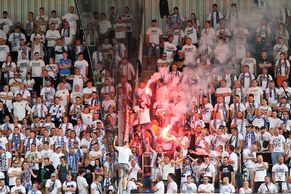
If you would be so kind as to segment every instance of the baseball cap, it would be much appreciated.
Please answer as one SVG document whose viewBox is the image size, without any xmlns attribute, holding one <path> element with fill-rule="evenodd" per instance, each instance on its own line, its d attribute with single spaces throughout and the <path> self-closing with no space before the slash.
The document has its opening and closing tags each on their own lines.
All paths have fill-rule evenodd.
<svg viewBox="0 0 291 194">
<path fill-rule="evenodd" d="M 53 173 L 52 172 L 51 177 L 56 177 L 56 175 L 57 174 Z"/>
</svg>

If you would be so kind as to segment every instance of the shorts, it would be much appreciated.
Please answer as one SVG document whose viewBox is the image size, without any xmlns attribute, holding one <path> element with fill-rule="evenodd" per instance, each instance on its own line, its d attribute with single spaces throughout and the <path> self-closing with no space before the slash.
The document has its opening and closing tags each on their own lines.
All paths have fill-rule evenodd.
<svg viewBox="0 0 291 194">
<path fill-rule="evenodd" d="M 125 174 L 128 174 L 129 170 L 129 165 L 125 163 L 120 163 L 119 165 L 118 163 L 118 168 L 122 169 L 123 170 Z"/>
</svg>

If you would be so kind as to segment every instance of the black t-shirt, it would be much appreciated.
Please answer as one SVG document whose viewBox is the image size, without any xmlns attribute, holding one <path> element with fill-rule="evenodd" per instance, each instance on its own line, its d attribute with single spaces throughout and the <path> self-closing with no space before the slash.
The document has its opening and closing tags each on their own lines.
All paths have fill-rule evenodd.
<svg viewBox="0 0 291 194">
<path fill-rule="evenodd" d="M 257 73 L 258 75 L 262 73 L 262 68 L 259 67 L 259 64 L 267 64 L 271 63 L 272 64 L 272 61 L 267 58 L 268 59 L 264 59 L 260 58 L 261 59 L 257 60 Z M 273 66 L 272 66 L 268 68 L 268 74 L 272 75 L 273 77 L 273 73 L 274 69 Z"/>
<path fill-rule="evenodd" d="M 220 172 L 222 172 L 221 179 L 221 181 L 224 177 L 228 177 L 230 182 L 231 180 L 231 173 L 234 172 L 233 167 L 230 165 L 222 165 L 220 168 Z"/>
<path fill-rule="evenodd" d="M 94 173 L 94 167 L 90 164 L 87 166 L 83 166 L 84 170 L 85 168 L 86 173 L 84 177 L 87 181 L 89 185 L 93 182 L 93 178 L 92 173 Z"/>
<path fill-rule="evenodd" d="M 51 178 L 51 174 L 54 173 L 55 169 L 53 165 L 52 164 L 48 164 L 50 165 L 44 166 L 44 179 L 50 179 Z"/>
</svg>

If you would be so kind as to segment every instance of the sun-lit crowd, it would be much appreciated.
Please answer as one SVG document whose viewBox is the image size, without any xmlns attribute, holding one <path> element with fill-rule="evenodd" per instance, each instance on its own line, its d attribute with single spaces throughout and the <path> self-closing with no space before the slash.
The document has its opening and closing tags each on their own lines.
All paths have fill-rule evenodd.
<svg viewBox="0 0 291 194">
<path fill-rule="evenodd" d="M 144 56 L 149 58 L 143 62 L 144 70 L 152 69 L 156 71 L 149 80 L 141 80 L 135 92 L 136 103 L 132 108 L 133 118 L 128 122 L 132 125 L 125 132 L 125 137 L 129 137 L 129 142 L 125 141 L 122 147 L 116 147 L 119 154 L 118 161 L 123 164 L 118 168 L 123 178 L 123 189 L 134 193 L 146 188 L 155 193 L 243 193 L 275 193 L 290 192 L 291 178 L 289 170 L 290 164 L 291 123 L 290 116 L 291 89 L 290 84 L 289 39 L 288 26 L 290 15 L 289 9 L 283 6 L 270 12 L 268 6 L 257 5 L 248 12 L 244 10 L 240 10 L 237 4 L 233 3 L 226 9 L 226 13 L 221 12 L 217 4 L 213 4 L 204 22 L 200 22 L 194 12 L 185 18 L 179 12 L 179 7 L 174 7 L 172 12 L 167 18 L 167 30 L 163 32 L 156 18 L 152 20 L 146 31 Z"/>
</svg>

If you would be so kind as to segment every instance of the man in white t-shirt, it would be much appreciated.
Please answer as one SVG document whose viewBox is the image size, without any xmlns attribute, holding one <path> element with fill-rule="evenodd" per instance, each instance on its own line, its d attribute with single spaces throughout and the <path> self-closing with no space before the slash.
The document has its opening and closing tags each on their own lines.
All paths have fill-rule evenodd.
<svg viewBox="0 0 291 194">
<path fill-rule="evenodd" d="M 193 24 L 193 21 L 192 20 L 188 20 L 187 23 L 187 27 L 186 27 L 184 32 L 186 37 L 191 39 L 192 40 L 192 44 L 197 45 L 198 41 L 198 33 L 196 28 Z"/>
<path fill-rule="evenodd" d="M 272 168 L 272 179 L 273 181 L 276 185 L 278 189 L 278 192 L 281 193 L 284 187 L 285 189 L 286 187 L 286 185 L 288 174 L 289 169 L 288 169 L 287 165 L 284 164 L 284 159 L 283 155 L 280 155 L 278 158 L 278 163 L 275 164 Z"/>
<path fill-rule="evenodd" d="M 216 89 L 216 93 L 215 93 L 217 97 L 220 96 L 222 96 L 224 98 L 224 102 L 227 104 L 231 103 L 230 102 L 230 97 L 232 93 L 230 88 L 228 86 L 227 88 L 226 82 L 225 80 L 221 80 L 220 85 L 222 87 L 220 87 Z"/>
<path fill-rule="evenodd" d="M 261 194 L 270 193 L 277 193 L 278 191 L 276 185 L 272 183 L 269 176 L 266 176 L 265 178 L 265 182 L 262 184 L 260 186 L 258 190 L 258 193 L 263 193 Z"/>
<path fill-rule="evenodd" d="M 270 141 L 270 148 L 272 160 L 272 164 L 276 164 L 278 162 L 278 158 L 279 156 L 283 156 L 285 152 L 286 146 L 286 140 L 284 136 L 280 134 L 279 133 L 279 129 L 277 128 L 275 128 L 273 134 L 273 135 Z"/>
<path fill-rule="evenodd" d="M 13 23 L 12 21 L 9 17 L 8 19 L 8 13 L 7 11 L 3 11 L 2 14 L 2 18 L 0 18 L 0 25 L 4 26 L 2 27 L 4 32 L 7 34 L 10 32 L 12 25 L 13 27 Z"/>
<path fill-rule="evenodd" d="M 182 48 L 183 53 L 184 51 L 185 59 L 185 64 L 188 65 L 194 65 L 195 61 L 196 53 L 197 53 L 196 50 L 196 45 L 195 47 L 192 43 L 192 41 L 190 37 L 187 37 L 185 40 L 185 44 Z"/>
<path fill-rule="evenodd" d="M 55 173 L 52 173 L 51 176 L 51 178 L 46 181 L 45 187 L 46 193 L 53 194 L 60 193 L 61 191 L 62 185 L 59 179 L 58 180 Z"/>
<path fill-rule="evenodd" d="M 182 185 L 182 193 L 189 194 L 196 193 L 197 189 L 197 187 L 195 183 L 193 181 L 192 175 L 188 175 L 187 178 L 187 182 Z"/>
<path fill-rule="evenodd" d="M 2 68 L 2 64 L 6 61 L 7 56 L 10 51 L 10 48 L 5 44 L 5 40 L 2 38 L 0 38 L 0 65 Z"/>
<path fill-rule="evenodd" d="M 248 50 L 246 53 L 246 57 L 242 59 L 244 60 L 241 61 L 241 67 L 242 67 L 246 65 L 249 67 L 250 74 L 251 73 L 255 75 L 256 75 L 256 59 L 255 59 L 252 57 L 250 52 Z"/>
<path fill-rule="evenodd" d="M 79 176 L 77 178 L 77 182 L 78 190 L 79 194 L 89 194 L 89 189 L 88 191 L 89 186 L 86 179 L 84 177 L 86 173 L 85 169 L 80 169 L 79 172 Z"/>
<path fill-rule="evenodd" d="M 148 49 L 148 56 L 149 58 L 150 68 L 153 64 L 153 60 L 157 60 L 153 57 L 159 58 L 160 56 L 160 42 L 162 38 L 163 33 L 161 29 L 157 26 L 157 20 L 153 19 L 151 23 L 151 27 L 149 27 L 146 31 L 146 42 Z"/>
<path fill-rule="evenodd" d="M 29 66 L 32 77 L 35 81 L 35 86 L 34 84 L 35 89 L 37 92 L 38 94 L 40 91 L 40 87 L 42 84 L 42 72 L 45 66 L 44 60 L 40 59 L 40 54 L 37 52 L 35 52 L 34 55 L 34 59 L 30 61 Z"/>
<path fill-rule="evenodd" d="M 269 167 L 268 163 L 263 161 L 263 159 L 262 155 L 258 155 L 257 157 L 257 161 L 254 166 L 253 174 L 252 179 L 252 185 L 254 185 L 254 193 L 257 193 L 260 186 L 260 185 L 264 183 L 264 177 L 266 177 L 268 168 Z"/>
<path fill-rule="evenodd" d="M 213 184 L 208 183 L 208 177 L 203 177 L 203 183 L 199 185 L 198 189 L 198 193 L 214 193 L 214 189 L 215 191 Z"/>
<path fill-rule="evenodd" d="M 18 161 L 14 161 L 12 165 L 13 166 L 8 169 L 8 174 L 7 172 L 9 179 L 9 186 L 12 187 L 12 186 L 16 185 L 16 179 L 21 177 L 22 171 L 20 167 L 19 166 Z"/>
<path fill-rule="evenodd" d="M 222 185 L 220 187 L 220 193 L 226 194 L 230 194 L 235 193 L 235 187 L 231 184 L 229 183 L 229 179 L 228 177 L 224 177 L 223 180 Z"/>
<path fill-rule="evenodd" d="M 82 75 L 86 77 L 87 77 L 88 73 L 88 68 L 89 64 L 88 64 L 87 60 L 84 59 L 84 55 L 83 53 L 79 53 L 78 56 L 78 60 L 76 60 L 74 64 L 74 68 L 79 68 L 81 72 Z"/>
<path fill-rule="evenodd" d="M 21 178 L 16 178 L 16 185 L 11 188 L 11 193 L 16 194 L 16 193 L 20 193 L 25 194 L 26 193 L 26 189 L 25 188 L 21 183 Z"/>
<path fill-rule="evenodd" d="M 103 41 L 110 31 L 112 27 L 112 26 L 111 22 L 107 19 L 106 20 L 106 15 L 105 13 L 101 13 L 100 15 L 100 19 L 98 23 L 99 29 L 99 34 L 100 42 L 104 43 L 103 42 Z"/>
<path fill-rule="evenodd" d="M 119 151 L 118 152 L 118 156 L 117 160 L 119 164 L 119 177 L 126 178 L 125 175 L 128 174 L 129 170 L 130 160 L 133 155 L 130 148 L 128 146 L 128 142 L 123 142 L 123 146 L 116 146 L 117 140 L 117 136 L 115 136 L 114 141 L 114 145 L 113 143 L 115 150 Z"/>
<path fill-rule="evenodd" d="M 60 84 L 60 89 L 56 91 L 58 92 L 55 93 L 55 96 L 60 98 L 60 104 L 65 107 L 67 107 L 67 106 L 69 102 L 69 92 L 66 88 L 65 90 L 65 85 L 62 81 Z"/>
<path fill-rule="evenodd" d="M 274 109 L 274 111 L 272 111 L 272 115 L 271 117 L 267 117 L 267 119 L 269 122 L 269 128 L 272 129 L 279 127 L 285 122 L 283 121 L 279 118 L 277 117 L 277 113 Z"/>
<path fill-rule="evenodd" d="M 56 43 L 57 39 L 61 38 L 59 31 L 55 29 L 55 25 L 53 22 L 51 25 L 50 23 L 50 28 L 46 33 L 46 37 L 45 35 L 47 42 L 47 52 L 48 58 L 54 56 L 54 48 L 56 45 Z"/>
<path fill-rule="evenodd" d="M 62 17 L 61 19 L 66 21 L 70 23 L 69 24 L 70 28 L 72 28 L 75 32 L 77 29 L 77 23 L 79 20 L 79 16 L 73 12 L 75 12 L 75 10 L 74 6 L 70 6 L 69 9 L 69 13 L 68 13 L 63 16 Z"/>
<path fill-rule="evenodd" d="M 157 178 L 157 182 L 153 188 L 152 189 L 154 192 L 154 194 L 164 194 L 165 188 L 164 182 L 162 180 L 162 176 L 158 176 Z"/>
<path fill-rule="evenodd" d="M 173 173 L 169 173 L 168 176 L 168 181 L 167 190 L 167 194 L 176 194 L 178 192 L 178 188 L 177 184 L 174 180 L 174 175 Z"/>
<path fill-rule="evenodd" d="M 64 191 L 64 194 L 75 194 L 76 190 L 77 190 L 77 186 L 76 182 L 72 180 L 72 175 L 70 174 L 68 174 L 66 178 L 66 180 L 63 184 L 62 190 Z"/>
<path fill-rule="evenodd" d="M 119 70 L 121 77 L 122 75 L 126 76 L 127 80 L 130 82 L 134 80 L 135 75 L 135 71 L 133 65 L 129 62 L 127 58 L 122 58 L 120 62 L 120 65 Z"/>
<path fill-rule="evenodd" d="M 163 52 L 167 53 L 167 60 L 171 62 L 175 61 L 174 60 L 174 55 L 177 50 L 177 48 L 173 43 L 174 36 L 173 35 L 169 35 L 168 37 L 168 41 L 164 42 L 164 50 Z"/>
<path fill-rule="evenodd" d="M 259 105 L 261 104 L 261 100 L 263 97 L 263 91 L 262 87 L 258 86 L 258 81 L 255 79 L 254 78 L 251 82 L 251 86 L 252 87 L 248 88 L 247 93 L 247 95 L 252 94 L 254 95 L 254 99 L 255 103 L 257 103 Z"/>
<path fill-rule="evenodd" d="M 243 161 L 245 165 L 246 171 L 247 172 L 246 179 L 249 180 L 251 179 L 252 172 L 255 164 L 256 156 L 257 146 L 253 144 L 252 144 L 250 148 L 247 148 L 243 150 Z"/>
<path fill-rule="evenodd" d="M 21 121 L 28 116 L 28 114 L 31 110 L 31 109 L 28 104 L 26 100 L 25 102 L 22 98 L 22 95 L 21 94 L 17 94 L 16 97 L 16 102 L 14 102 L 12 106 L 13 110 L 13 115 L 18 117 L 18 120 Z"/>
</svg>

